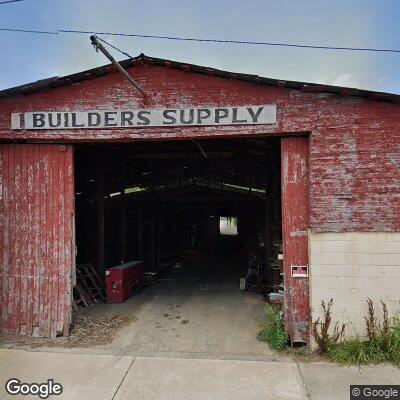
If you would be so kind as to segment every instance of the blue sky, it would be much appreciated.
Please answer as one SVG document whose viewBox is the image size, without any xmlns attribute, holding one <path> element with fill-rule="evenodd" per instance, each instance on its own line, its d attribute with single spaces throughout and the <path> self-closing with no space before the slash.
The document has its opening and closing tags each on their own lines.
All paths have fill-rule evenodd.
<svg viewBox="0 0 400 400">
<path fill-rule="evenodd" d="M 21 2 L 0 5 L 0 27 L 47 30 L 70 29 L 241 40 L 301 43 L 359 47 L 400 48 L 400 0 L 338 0 L 334 1 L 314 0 L 291 1 L 243 0 L 196 1 L 158 0 L 26 0 Z M 400 54 L 374 53 L 358 53 L 316 50 L 277 48 L 261 46 L 180 42 L 135 38 L 103 37 L 134 56 L 142 52 L 148 55 L 214 67 L 239 72 L 251 73 L 274 78 L 315 82 L 391 92 L 400 94 Z M 66 34 L 50 36 L 19 33 L 0 32 L 2 53 L 0 68 L 0 90 L 5 88 L 57 75 L 65 75 L 101 65 L 107 62 L 103 55 L 95 52 L 90 44 L 89 35 Z M 113 52 L 120 59 L 126 58 Z"/>
</svg>

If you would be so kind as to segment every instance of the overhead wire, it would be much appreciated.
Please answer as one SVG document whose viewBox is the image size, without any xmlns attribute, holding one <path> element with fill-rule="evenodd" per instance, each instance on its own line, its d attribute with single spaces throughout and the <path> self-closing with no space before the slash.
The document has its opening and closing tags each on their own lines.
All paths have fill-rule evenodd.
<svg viewBox="0 0 400 400">
<path fill-rule="evenodd" d="M 24 0 L 2 0 L 4 1 L 0 1 L 0 5 L 5 4 L 19 2 L 26 1 Z"/>
<path fill-rule="evenodd" d="M 110 43 L 98 36 L 95 37 L 112 48 L 117 51 L 131 59 L 135 58 L 128 53 L 120 49 L 114 45 Z"/>
<path fill-rule="evenodd" d="M 151 35 L 128 33 L 91 31 L 59 29 L 55 31 L 45 31 L 29 29 L 5 28 L 0 28 L 0 31 L 18 32 L 25 33 L 45 34 L 54 35 L 67 33 L 76 34 L 83 34 L 104 35 L 111 36 L 130 37 L 145 38 L 165 40 L 186 41 L 208 43 L 233 44 L 250 45 L 265 46 L 293 48 L 308 49 L 327 50 L 342 51 L 367 52 L 392 53 L 400 53 L 400 49 L 364 47 L 331 46 L 325 45 L 316 45 L 292 43 L 255 41 L 235 40 L 215 39 L 195 38 L 189 37 L 169 36 Z M 115 49 L 126 55 L 128 54 L 118 49 Z M 114 46 L 107 42 L 112 48 Z"/>
<path fill-rule="evenodd" d="M 182 41 L 206 42 L 213 43 L 235 44 L 254 45 L 259 45 L 281 47 L 288 47 L 312 49 L 335 50 L 377 52 L 389 52 L 400 53 L 400 49 L 396 49 L 361 47 L 345 47 L 337 46 L 315 45 L 288 43 L 273 42 L 253 41 L 235 40 L 213 39 L 195 38 L 187 37 L 169 36 L 149 35 L 128 33 L 108 32 L 98 32 L 74 30 L 58 29 L 58 32 L 63 33 L 92 34 L 113 36 L 134 37 Z"/>
<path fill-rule="evenodd" d="M 32 30 L 26 29 L 8 28 L 0 28 L 0 31 L 15 32 L 28 33 L 41 34 L 54 35 L 58 35 L 59 33 L 60 32 L 54 31 L 48 31 Z"/>
</svg>

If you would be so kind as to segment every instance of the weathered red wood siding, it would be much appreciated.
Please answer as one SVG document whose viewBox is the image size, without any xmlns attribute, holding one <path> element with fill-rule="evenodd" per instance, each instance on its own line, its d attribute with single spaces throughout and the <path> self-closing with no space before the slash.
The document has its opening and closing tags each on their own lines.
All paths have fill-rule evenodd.
<svg viewBox="0 0 400 400">
<path fill-rule="evenodd" d="M 33 145 L 23 144 L 0 144 L 0 275 L 1 331 L 16 334 L 51 337 L 68 332 L 71 313 L 71 276 L 73 261 L 74 239 L 73 235 L 74 195 L 73 146 L 42 144 Z"/>
<path fill-rule="evenodd" d="M 293 137 L 281 139 L 282 209 L 282 224 L 284 252 L 283 266 L 285 287 L 284 306 L 285 326 L 294 342 L 303 342 L 308 343 L 309 335 L 309 277 L 292 277 L 291 266 L 309 266 L 308 253 L 309 202 L 309 161 L 308 137 Z"/>
<path fill-rule="evenodd" d="M 0 100 L 0 138 L 75 141 L 102 140 L 132 140 L 259 135 L 287 135 L 310 134 L 310 226 L 313 231 L 400 231 L 400 105 L 378 100 L 311 92 L 198 74 L 160 66 L 139 64 L 129 71 L 149 95 L 145 104 L 140 96 L 116 70 L 102 77 L 89 79 L 77 84 L 45 90 L 28 95 L 20 95 Z M 262 104 L 277 103 L 277 123 L 276 127 L 253 126 L 147 128 L 98 130 L 10 131 L 10 112 L 66 110 L 81 110 L 152 107 L 173 107 Z"/>
</svg>

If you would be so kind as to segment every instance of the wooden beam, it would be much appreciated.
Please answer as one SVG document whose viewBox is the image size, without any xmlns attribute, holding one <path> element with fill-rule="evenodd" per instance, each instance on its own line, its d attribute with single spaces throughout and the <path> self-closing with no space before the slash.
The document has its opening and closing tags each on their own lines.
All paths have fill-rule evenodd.
<svg viewBox="0 0 400 400">
<path fill-rule="evenodd" d="M 104 159 L 102 151 L 98 151 L 96 162 L 96 167 L 97 175 L 96 179 L 97 199 L 97 241 L 98 247 L 97 268 L 101 279 L 104 279 L 105 262 L 104 257 Z"/>
<path fill-rule="evenodd" d="M 156 247 L 157 251 L 156 258 L 156 264 L 158 268 L 160 266 L 161 256 L 161 245 L 163 241 L 162 242 L 163 224 L 163 220 L 160 216 L 157 226 L 157 232 L 158 230 Z"/>
<path fill-rule="evenodd" d="M 120 221 L 121 253 L 121 263 L 125 263 L 127 261 L 126 258 L 126 206 L 125 183 L 125 170 L 123 161 L 120 166 L 121 191 L 120 200 L 120 215 L 121 223 Z"/>
<path fill-rule="evenodd" d="M 272 260 L 271 255 L 271 249 L 273 245 L 272 225 L 273 221 L 273 193 L 276 189 L 272 187 L 274 183 L 278 184 L 273 178 L 273 172 L 276 167 L 272 158 L 273 157 L 269 157 L 266 165 L 265 194 L 265 264 L 266 272 L 267 284 L 271 285 L 273 280 L 273 272 L 270 264 Z"/>
<path fill-rule="evenodd" d="M 151 252 L 151 267 L 154 268 L 155 266 L 156 261 L 156 257 L 155 238 L 155 225 L 156 221 L 155 220 L 154 205 L 152 205 L 151 210 L 151 228 L 150 226 L 151 234 L 151 242 L 150 246 Z"/>
<path fill-rule="evenodd" d="M 145 98 L 146 94 L 143 90 L 137 83 L 127 72 L 111 55 L 104 47 L 94 35 L 93 34 L 90 38 L 92 43 L 95 47 L 95 48 L 100 50 L 115 66 L 128 80 L 134 88 L 140 92 Z"/>
<path fill-rule="evenodd" d="M 129 159 L 139 159 L 137 160 L 145 159 L 152 160 L 156 159 L 157 160 L 174 159 L 178 160 L 191 158 L 194 159 L 205 160 L 204 155 L 200 153 L 188 152 L 174 152 L 176 153 L 168 152 L 161 153 L 159 152 L 152 153 L 140 153 L 129 155 L 128 156 Z M 219 159 L 224 158 L 230 158 L 235 154 L 232 152 L 207 152 L 207 158 Z"/>
<path fill-rule="evenodd" d="M 143 261 L 144 257 L 143 244 L 143 209 L 142 204 L 138 204 L 137 206 L 138 214 L 138 250 L 139 260 Z"/>
</svg>

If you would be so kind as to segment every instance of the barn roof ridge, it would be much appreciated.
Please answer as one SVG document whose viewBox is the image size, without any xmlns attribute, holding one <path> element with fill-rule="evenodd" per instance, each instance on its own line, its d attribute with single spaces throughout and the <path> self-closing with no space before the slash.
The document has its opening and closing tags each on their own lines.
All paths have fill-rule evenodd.
<svg viewBox="0 0 400 400">
<path fill-rule="evenodd" d="M 205 66 L 153 57 L 140 53 L 138 56 L 121 61 L 120 64 L 125 68 L 129 68 L 141 63 L 161 66 L 178 69 L 193 73 L 197 73 L 226 78 L 267 85 L 276 86 L 316 93 L 323 93 L 367 98 L 392 102 L 400 103 L 400 94 L 388 93 L 362 89 L 308 82 L 285 80 L 258 76 L 260 75 L 232 72 Z M 13 87 L 0 91 L 0 98 L 8 97 L 19 94 L 28 94 L 36 92 L 40 90 L 64 86 L 80 82 L 95 77 L 99 77 L 107 74 L 113 66 L 112 64 L 107 64 L 101 66 L 60 77 L 56 76 Z"/>
</svg>

